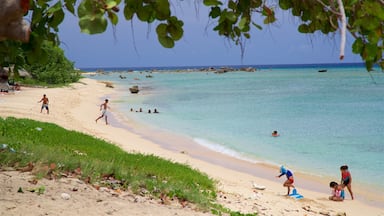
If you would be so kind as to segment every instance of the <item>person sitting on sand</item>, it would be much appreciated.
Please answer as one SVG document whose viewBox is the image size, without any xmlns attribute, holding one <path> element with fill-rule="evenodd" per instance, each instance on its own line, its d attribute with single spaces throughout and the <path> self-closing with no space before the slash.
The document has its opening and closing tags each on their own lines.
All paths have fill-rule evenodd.
<svg viewBox="0 0 384 216">
<path fill-rule="evenodd" d="M 343 201 L 345 197 L 345 195 L 344 190 L 342 185 L 340 185 L 337 183 L 333 181 L 332 180 L 329 185 L 332 190 L 332 194 L 329 198 L 330 200 L 337 201 Z"/>
<path fill-rule="evenodd" d="M 279 135 L 277 131 L 276 130 L 272 132 L 272 136 L 274 137 L 278 137 Z"/>
<path fill-rule="evenodd" d="M 286 187 L 287 187 L 288 191 L 287 190 L 287 195 L 291 194 L 290 193 L 290 187 L 295 188 L 294 183 L 293 173 L 291 171 L 287 169 L 283 166 L 281 166 L 280 169 L 280 175 L 276 176 L 276 177 L 280 178 L 281 176 L 286 175 L 287 180 L 284 182 L 283 186 Z"/>
</svg>

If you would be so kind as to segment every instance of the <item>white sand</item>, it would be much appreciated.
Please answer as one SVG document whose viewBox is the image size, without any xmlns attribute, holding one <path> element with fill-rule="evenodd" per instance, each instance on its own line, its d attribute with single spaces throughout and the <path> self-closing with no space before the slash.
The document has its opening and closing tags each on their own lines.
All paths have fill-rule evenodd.
<svg viewBox="0 0 384 216">
<path fill-rule="evenodd" d="M 116 122 L 106 126 L 102 118 L 96 125 L 95 120 L 99 113 L 99 106 L 103 101 L 100 97 L 117 94 L 116 89 L 106 88 L 104 84 L 91 79 L 82 79 L 80 83 L 74 84 L 69 87 L 51 89 L 43 88 L 23 88 L 20 92 L 0 95 L 0 117 L 11 116 L 55 123 L 67 129 L 79 131 L 112 142 L 128 152 L 139 152 L 147 154 L 153 154 L 170 160 L 187 164 L 206 173 L 211 177 L 218 180 L 220 193 L 218 202 L 231 209 L 245 213 L 252 213 L 257 212 L 261 215 L 336 215 L 341 212 L 347 215 L 357 215 L 384 216 L 384 209 L 370 205 L 358 199 L 359 195 L 355 190 L 357 199 L 351 201 L 347 192 L 347 200 L 341 202 L 334 202 L 327 199 L 330 194 L 304 189 L 298 191 L 306 197 L 299 200 L 284 196 L 286 189 L 282 187 L 284 176 L 279 179 L 272 177 L 265 177 L 277 175 L 277 170 L 269 169 L 214 153 L 202 150 L 202 156 L 197 157 L 191 152 L 201 151 L 188 149 L 188 145 L 181 144 L 182 148 L 173 151 L 165 149 L 156 143 L 122 127 L 118 127 Z M 184 208 L 176 203 L 168 205 L 160 204 L 159 200 L 150 200 L 129 193 L 115 194 L 111 191 L 99 191 L 75 179 L 67 178 L 60 180 L 40 180 L 35 186 L 27 181 L 33 178 L 29 173 L 10 172 L 0 172 L 0 209 L 1 215 L 211 215 L 207 213 L 195 212 L 188 207 Z M 40 106 L 38 102 L 45 93 L 50 101 L 50 114 L 40 113 Z M 18 188 L 32 188 L 44 185 L 46 189 L 44 193 L 40 195 L 26 191 L 22 193 L 17 193 Z M 254 168 L 260 174 L 252 174 L 229 169 L 234 165 Z M 300 182 L 300 178 L 306 178 L 305 183 L 313 184 L 312 188 L 317 188 L 319 184 L 297 173 L 295 182 Z M 266 190 L 256 190 L 252 188 L 252 182 L 266 186 Z M 215 158 L 221 158 L 218 163 L 201 160 L 208 155 L 213 162 Z M 70 197 L 67 201 L 61 197 L 62 193 L 69 193 Z M 169 142 L 183 140 L 173 137 L 169 137 Z M 113 112 L 117 113 L 113 106 L 113 102 L 111 99 L 110 104 Z"/>
</svg>

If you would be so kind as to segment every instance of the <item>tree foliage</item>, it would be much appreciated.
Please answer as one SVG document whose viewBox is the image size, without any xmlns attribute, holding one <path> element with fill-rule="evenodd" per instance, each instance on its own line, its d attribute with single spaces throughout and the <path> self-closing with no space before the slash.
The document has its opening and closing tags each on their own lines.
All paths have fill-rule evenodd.
<svg viewBox="0 0 384 216">
<path fill-rule="evenodd" d="M 353 36 L 354 40 L 352 47 L 353 52 L 360 55 L 362 60 L 366 63 L 367 70 L 371 70 L 375 63 L 384 69 L 383 53 L 384 43 L 384 0 L 378 0 L 261 0 L 202 0 L 203 5 L 210 8 L 208 16 L 215 23 L 212 30 L 231 40 L 237 45 L 242 45 L 242 40 L 251 38 L 251 28 L 262 30 L 263 26 L 276 22 L 275 11 L 279 9 L 286 10 L 293 16 L 299 18 L 298 32 L 308 34 L 319 32 L 324 35 L 333 34 L 342 29 L 341 17 L 345 14 L 347 31 Z M 119 21 L 120 6 L 125 19 L 129 21 L 135 18 L 142 22 L 155 23 L 158 40 L 163 47 L 170 48 L 174 47 L 176 42 L 183 37 L 183 21 L 172 15 L 172 5 L 170 0 L 46 0 L 31 0 L 31 8 L 29 12 L 32 17 L 31 23 L 32 27 L 32 35 L 29 43 L 24 45 L 11 42 L 0 42 L 0 46 L 12 47 L 11 52 L 4 54 L 0 52 L 0 64 L 12 62 L 17 63 L 24 59 L 19 58 L 25 55 L 27 62 L 41 61 L 45 60 L 46 52 L 40 48 L 42 41 L 48 40 L 57 44 L 59 41 L 57 35 L 59 24 L 64 20 L 65 10 L 78 17 L 81 31 L 88 34 L 96 34 L 104 32 L 109 24 L 116 25 Z M 262 23 L 256 22 L 262 17 Z M 18 55 L 21 48 L 23 55 Z"/>
<path fill-rule="evenodd" d="M 53 46 L 51 42 L 43 42 L 42 45 L 42 49 L 45 50 L 47 57 L 50 60 L 47 62 L 41 63 L 38 61 L 28 64 L 26 64 L 22 67 L 31 73 L 33 79 L 40 83 L 51 84 L 62 84 L 75 82 L 79 80 L 80 76 L 80 72 L 74 69 L 74 64 L 65 57 L 63 50 L 56 46 Z"/>
</svg>

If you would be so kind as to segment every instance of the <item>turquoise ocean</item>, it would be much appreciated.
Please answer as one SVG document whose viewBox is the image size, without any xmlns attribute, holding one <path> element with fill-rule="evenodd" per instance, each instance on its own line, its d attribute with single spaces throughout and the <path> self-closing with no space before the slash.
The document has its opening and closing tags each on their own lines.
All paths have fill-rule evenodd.
<svg viewBox="0 0 384 216">
<path fill-rule="evenodd" d="M 117 99 L 110 96 L 113 106 L 117 105 L 120 112 L 140 123 L 187 136 L 195 141 L 195 145 L 201 145 L 215 151 L 252 162 L 261 162 L 277 165 L 283 164 L 293 170 L 317 176 L 332 176 L 337 182 L 340 178 L 339 167 L 345 164 L 349 165 L 355 185 L 372 188 L 384 195 L 384 129 L 384 73 L 379 69 L 368 73 L 363 64 L 324 64 L 322 65 L 285 65 L 251 66 L 257 69 L 256 72 L 229 72 L 225 73 L 201 72 L 200 69 L 209 67 L 147 68 L 104 68 L 105 73 L 86 76 L 98 80 L 106 80 L 114 82 L 121 93 Z M 137 84 L 141 91 L 137 94 L 131 94 L 128 89 Z M 280 137 L 272 137 L 271 132 L 276 130 L 280 133 Z M 160 114 L 147 114 L 150 108 L 152 112 L 155 107 Z M 85 71 L 96 71 L 96 68 L 84 68 Z M 134 112 L 142 107 L 143 113 Z M 328 72 L 317 72 L 325 68 Z"/>
</svg>

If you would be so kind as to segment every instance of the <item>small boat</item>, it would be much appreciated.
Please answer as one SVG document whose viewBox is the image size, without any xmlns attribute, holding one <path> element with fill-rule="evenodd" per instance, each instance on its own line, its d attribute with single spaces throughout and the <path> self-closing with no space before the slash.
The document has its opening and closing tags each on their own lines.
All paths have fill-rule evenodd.
<svg viewBox="0 0 384 216">
<path fill-rule="evenodd" d="M 133 86 L 130 88 L 129 89 L 132 94 L 137 94 L 139 91 L 139 89 L 137 85 L 136 85 L 134 86 Z"/>
<path fill-rule="evenodd" d="M 327 72 L 327 70 L 325 69 L 320 69 L 322 70 L 318 70 L 318 72 Z"/>
</svg>

